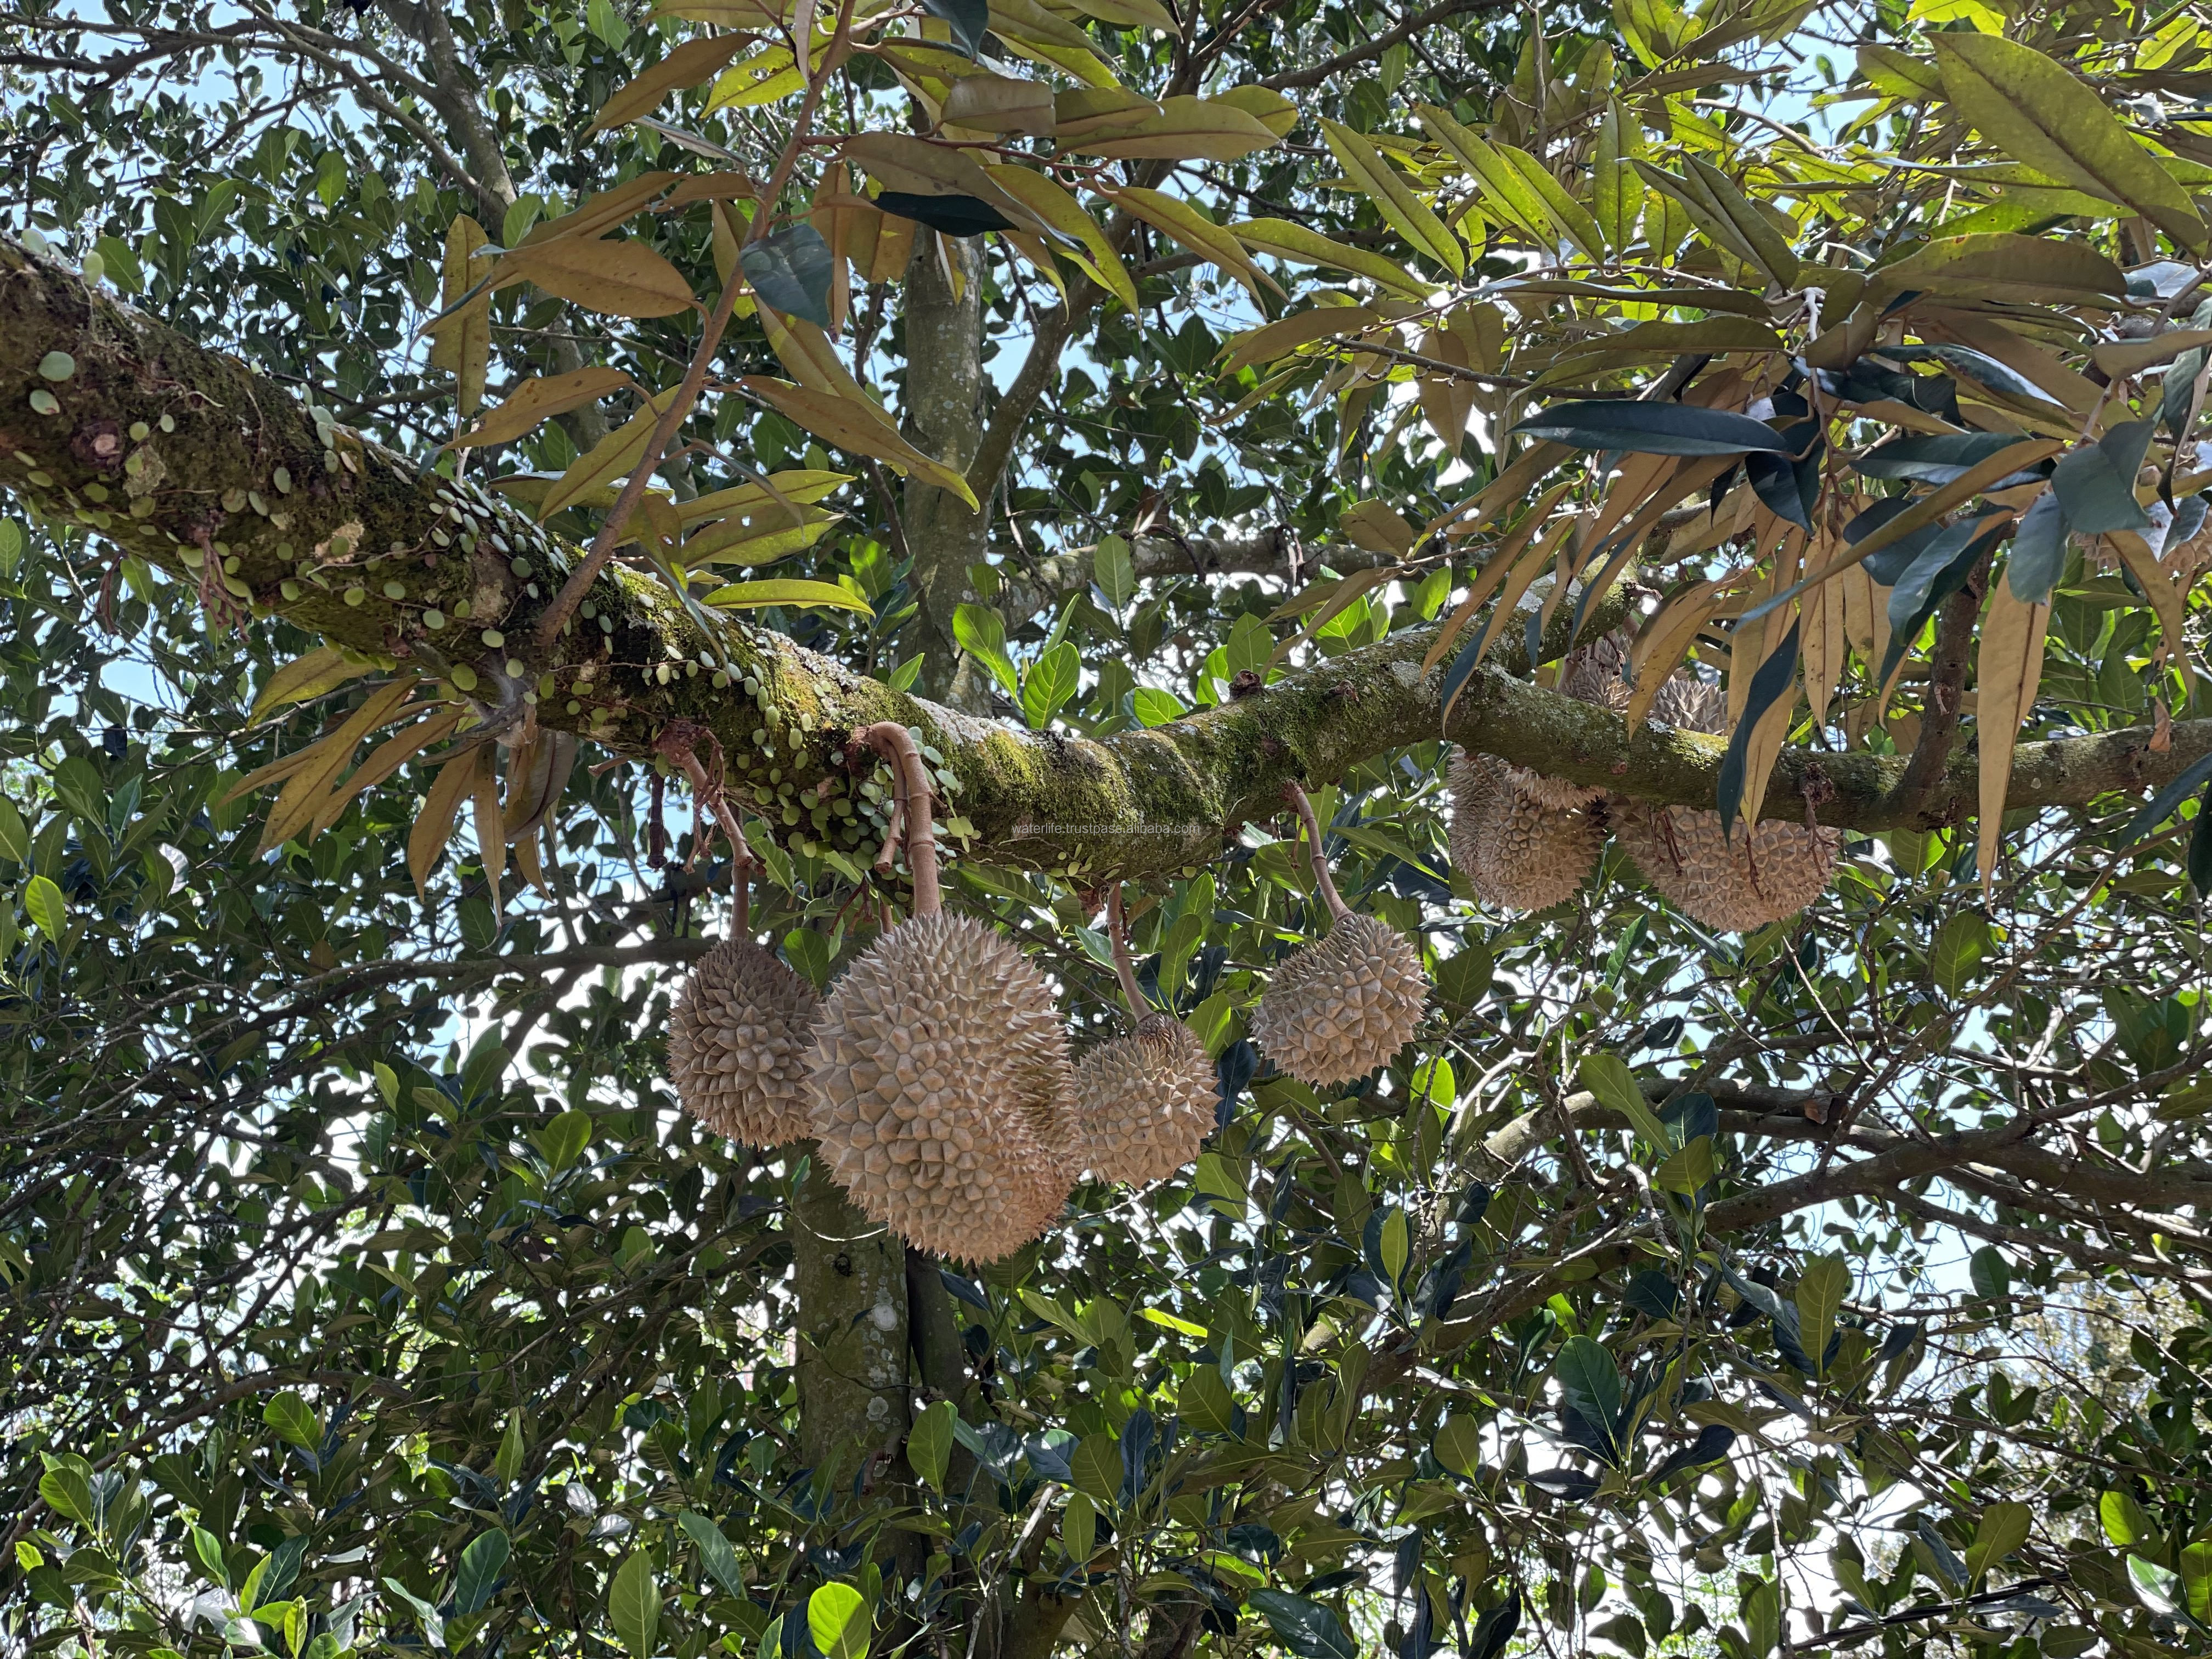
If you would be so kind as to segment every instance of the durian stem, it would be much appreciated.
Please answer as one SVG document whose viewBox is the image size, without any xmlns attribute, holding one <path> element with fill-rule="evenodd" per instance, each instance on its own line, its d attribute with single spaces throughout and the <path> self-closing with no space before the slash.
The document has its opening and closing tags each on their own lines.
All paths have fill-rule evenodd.
<svg viewBox="0 0 2212 1659">
<path fill-rule="evenodd" d="M 903 786 L 899 793 L 904 844 L 912 873 L 915 915 L 938 915 L 941 906 L 934 843 L 930 781 L 923 760 L 907 726 L 895 721 L 882 721 L 868 726 L 860 734 L 862 741 L 892 764 L 896 781 Z"/>
<path fill-rule="evenodd" d="M 1322 833 L 1309 796 L 1297 782 L 1286 781 L 1283 786 L 1283 795 L 1296 810 L 1304 827 L 1309 846 L 1309 854 L 1316 886 L 1334 921 L 1340 921 L 1349 914 L 1347 907 L 1340 896 L 1328 868 L 1323 851 Z"/>
<path fill-rule="evenodd" d="M 1132 1019 L 1141 1022 L 1152 1010 L 1140 991 L 1129 953 L 1125 913 L 1119 884 L 1109 889 L 1107 898 L 1109 943 L 1117 977 Z"/>
</svg>

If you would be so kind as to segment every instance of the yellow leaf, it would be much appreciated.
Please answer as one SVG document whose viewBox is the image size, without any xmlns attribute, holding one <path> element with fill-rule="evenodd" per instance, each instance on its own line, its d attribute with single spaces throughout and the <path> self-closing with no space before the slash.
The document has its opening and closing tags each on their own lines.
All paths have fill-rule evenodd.
<svg viewBox="0 0 2212 1659">
<path fill-rule="evenodd" d="M 780 100 L 804 88 L 807 79 L 799 70 L 791 50 L 782 46 L 769 46 L 730 68 L 719 76 L 703 106 L 708 114 L 727 109 L 752 107 Z"/>
<path fill-rule="evenodd" d="M 420 896 L 423 896 L 428 878 L 450 836 L 462 799 L 474 786 L 477 770 L 485 757 L 485 744 L 477 744 L 448 758 L 441 766 L 408 837 L 407 852 L 408 866 Z"/>
<path fill-rule="evenodd" d="M 2179 245 L 2202 253 L 2212 237 L 2185 191 L 2114 116 L 2097 93 L 2043 51 L 1997 36 L 1970 33 L 1936 32 L 1929 36 L 1947 97 L 1954 107 L 2003 153 L 2054 179 L 2125 206 L 2159 226 Z"/>
<path fill-rule="evenodd" d="M 474 771 L 473 815 L 482 869 L 488 885 L 492 910 L 496 915 L 501 908 L 501 879 L 505 862 L 504 823 L 495 765 L 495 751 L 490 744 L 476 750 L 478 757 Z"/>
<path fill-rule="evenodd" d="M 490 337 L 490 292 L 489 289 L 462 305 L 464 297 L 488 279 L 494 261 L 476 252 L 489 243 L 489 237 L 474 219 L 464 214 L 453 219 L 447 238 L 441 274 L 441 307 L 447 313 L 431 326 L 430 364 L 456 375 L 460 414 L 465 419 L 481 404 L 488 367 Z"/>
<path fill-rule="evenodd" d="M 1281 93 L 1257 84 L 1245 84 L 1215 94 L 1212 102 L 1233 106 L 1253 116 L 1279 138 L 1287 136 L 1301 117 L 1297 103 Z"/>
<path fill-rule="evenodd" d="M 988 9 L 990 29 L 1004 43 L 1017 49 L 1028 48 L 1023 54 L 1055 64 L 1091 85 L 1114 85 L 1114 71 L 1100 59 L 1098 47 L 1081 27 L 1054 14 L 1035 0 L 991 0 Z"/>
<path fill-rule="evenodd" d="M 1356 503 L 1340 515 L 1340 525 L 1347 538 L 1364 548 L 1395 560 L 1401 560 L 1412 550 L 1416 537 L 1415 528 L 1382 501 L 1368 499 Z"/>
<path fill-rule="evenodd" d="M 1304 346 L 1323 339 L 1360 332 L 1382 321 L 1376 312 L 1359 307 L 1321 307 L 1304 311 L 1231 337 L 1223 349 L 1222 374 L 1231 375 L 1253 364 L 1277 362 Z"/>
<path fill-rule="evenodd" d="M 1825 726 L 1835 689 L 1839 682 L 1846 653 L 1844 594 L 1839 584 L 1828 581 L 1809 588 L 1801 599 L 1801 647 L 1806 694 L 1816 725 Z"/>
<path fill-rule="evenodd" d="M 476 425 L 443 447 L 448 449 L 481 447 L 507 442 L 527 434 L 550 417 L 599 400 L 624 387 L 635 388 L 636 384 L 628 374 L 611 368 L 591 367 L 558 376 L 534 377 L 523 380 L 499 406 L 483 416 Z"/>
<path fill-rule="evenodd" d="M 1458 240 L 1418 197 L 1409 184 L 1370 142 L 1340 123 L 1325 119 L 1321 123 L 1327 143 L 1352 184 L 1371 200 L 1384 220 L 1412 246 L 1435 258 L 1456 276 L 1466 273 L 1466 252 Z"/>
<path fill-rule="evenodd" d="M 1174 96 L 1163 100 L 1159 112 L 1115 134 L 1064 142 L 1060 148 L 1108 159 L 1148 159 L 1231 161 L 1275 145 L 1279 137 L 1254 115 L 1231 103 L 1189 96 Z"/>
<path fill-rule="evenodd" d="M 546 242 L 578 238 L 594 238 L 627 221 L 678 179 L 678 175 L 664 170 L 644 173 L 587 198 L 573 212 L 535 224 L 523 237 L 520 247 L 535 247 Z M 711 180 L 728 179 L 732 175 L 718 174 L 684 179 L 684 189 L 678 192 L 675 200 L 696 199 L 700 187 Z"/>
<path fill-rule="evenodd" d="M 362 738 L 397 718 L 420 682 L 411 676 L 394 681 L 374 692 L 339 727 L 326 744 L 318 744 L 315 761 L 293 774 L 270 813 L 257 850 L 262 853 L 279 845 L 311 823 L 322 795 L 337 778 Z"/>
<path fill-rule="evenodd" d="M 350 659 L 334 647 L 324 645 L 280 668 L 262 688 L 250 713 L 250 720 L 258 722 L 271 709 L 288 704 L 307 701 L 370 671 L 368 664 L 357 659 Z"/>
<path fill-rule="evenodd" d="M 311 823 L 313 834 L 331 828 L 349 803 L 360 794 L 389 779 L 410 757 L 449 735 L 467 713 L 464 708 L 453 708 L 437 713 L 386 740 L 369 754 L 355 773 L 327 797 Z"/>
<path fill-rule="evenodd" d="M 741 582 L 718 588 L 706 596 L 705 603 L 724 609 L 756 609 L 780 605 L 808 608 L 833 608 L 872 616 L 872 607 L 862 598 L 835 584 L 785 577 Z"/>
<path fill-rule="evenodd" d="M 672 90 L 696 86 L 718 72 L 750 43 L 742 35 L 724 35 L 692 39 L 674 47 L 666 56 L 610 96 L 600 107 L 589 130 L 599 132 L 623 125 L 640 116 L 650 113 Z"/>
<path fill-rule="evenodd" d="M 799 524 L 779 522 L 773 517 L 761 525 L 741 520 L 724 521 L 694 534 L 683 543 L 676 556 L 687 568 L 709 563 L 763 564 L 781 559 L 814 544 L 843 518 L 842 514 L 816 510 L 806 512 Z"/>
<path fill-rule="evenodd" d="M 941 121 L 977 132 L 1014 132 L 1049 138 L 1054 131 L 1054 95 L 1050 88 L 1037 81 L 988 74 L 961 77 L 949 88 L 941 105 Z"/>
<path fill-rule="evenodd" d="M 991 182 L 1023 204 L 1037 220 L 1061 236 L 1080 242 L 1088 256 L 1080 262 L 1100 285 L 1121 301 L 1125 307 L 1133 313 L 1139 305 L 1134 284 L 1104 230 L 1080 207 L 1074 197 L 1042 173 L 1013 164 L 988 167 L 985 171 Z"/>
<path fill-rule="evenodd" d="M 526 278 L 545 291 L 597 313 L 639 319 L 661 317 L 684 311 L 695 304 L 691 290 L 680 272 L 662 256 L 638 241 L 564 239 L 523 246 L 501 262 L 501 273 Z"/>
<path fill-rule="evenodd" d="M 2002 817 L 2018 733 L 2033 707 L 2040 677 L 2050 609 L 2047 604 L 2025 605 L 2014 595 L 2009 581 L 1994 581 L 1978 642 L 1976 670 L 1979 793 L 1978 868 L 1986 894 L 1990 890 L 2002 838 Z"/>
<path fill-rule="evenodd" d="M 1385 289 L 1409 299 L 1427 301 L 1434 288 L 1382 254 L 1335 242 L 1305 226 L 1279 218 L 1265 217 L 1237 222 L 1228 228 L 1237 241 L 1248 248 L 1298 264 L 1329 266 L 1369 277 Z"/>
<path fill-rule="evenodd" d="M 842 447 L 885 462 L 903 471 L 914 473 L 963 500 L 973 512 L 979 509 L 974 494 L 961 473 L 923 453 L 903 438 L 876 405 L 865 400 L 857 404 L 847 398 L 764 376 L 749 376 L 738 384 L 811 433 Z"/>
<path fill-rule="evenodd" d="M 2149 600 L 2160 625 L 2162 647 L 2169 661 L 2181 668 L 2194 696 L 2197 674 L 2185 630 L 2188 597 L 2138 534 L 2130 532 L 2113 532 L 2106 538 Z"/>
<path fill-rule="evenodd" d="M 1069 0 L 1076 10 L 1100 21 L 1130 27 L 1150 28 L 1170 33 L 1176 33 L 1173 18 L 1157 0 Z"/>
<path fill-rule="evenodd" d="M 1109 191 L 1109 199 L 1240 281 L 1258 301 L 1261 283 L 1272 289 L 1276 286 L 1252 265 L 1237 235 L 1201 214 L 1189 203 L 1148 188 L 1128 186 Z"/>
<path fill-rule="evenodd" d="M 636 467 L 660 416 L 681 388 L 670 388 L 648 401 L 635 415 L 574 462 L 560 476 L 538 504 L 538 516 L 541 523 L 567 507 L 585 503 L 587 495 Z"/>
</svg>

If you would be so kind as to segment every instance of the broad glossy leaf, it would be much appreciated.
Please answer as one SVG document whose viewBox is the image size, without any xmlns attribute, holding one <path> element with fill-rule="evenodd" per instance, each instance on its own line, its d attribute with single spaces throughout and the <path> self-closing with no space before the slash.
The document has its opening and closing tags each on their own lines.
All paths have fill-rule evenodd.
<svg viewBox="0 0 2212 1659">
<path fill-rule="evenodd" d="M 1886 690 L 1896 668 L 1941 605 L 1963 586 L 1978 558 L 2009 526 L 2011 515 L 2001 512 L 1961 520 L 1947 527 L 1922 550 L 1893 586 L 1886 609 L 1891 631 L 1888 647 L 1876 676 L 1876 684 Z"/>
<path fill-rule="evenodd" d="M 1516 433 L 1550 440 L 1586 451 L 1610 451 L 1684 456 L 1707 456 L 1787 452 L 1786 441 L 1772 427 L 1743 414 L 1681 404 L 1621 399 L 1559 404 L 1514 428 Z"/>
<path fill-rule="evenodd" d="M 1248 1595 L 1246 1603 L 1261 1613 L 1276 1639 L 1300 1659 L 1358 1659 L 1358 1650 L 1334 1609 L 1309 1597 L 1276 1589 L 1259 1589 Z"/>
<path fill-rule="evenodd" d="M 607 1597 L 608 1618 L 618 1640 L 631 1659 L 653 1659 L 663 1597 L 656 1580 L 653 1557 L 647 1550 L 634 1551 L 614 1574 Z"/>
<path fill-rule="evenodd" d="M 836 261 L 827 242 L 812 225 L 802 222 L 744 245 L 739 257 L 748 283 L 764 304 L 823 328 L 830 326 L 830 296 Z"/>
<path fill-rule="evenodd" d="M 2046 491 L 2035 500 L 2020 522 L 2007 567 L 2007 586 L 2017 600 L 2027 605 L 2047 605 L 2052 590 L 2063 574 L 2067 556 L 2069 529 L 2056 492 Z"/>
<path fill-rule="evenodd" d="M 2096 444 L 2079 447 L 2061 458 L 2053 471 L 2051 489 L 2069 531 L 2085 535 L 2146 529 L 2151 522 L 2136 496 L 2136 478 L 2156 427 L 2154 419 L 2142 419 L 2112 426 Z"/>
<path fill-rule="evenodd" d="M 463 1614 L 477 1613 L 489 1604 L 510 1553 L 510 1540 L 506 1532 L 495 1527 L 477 1536 L 464 1551 L 456 1572 L 453 1588 L 454 1612 Z"/>
<path fill-rule="evenodd" d="M 2097 94 L 2046 52 L 1997 34 L 1937 32 L 1929 37 L 1946 95 L 1953 106 L 2004 153 L 2052 178 L 2126 206 L 2152 221 L 2183 246 L 2202 252 L 2212 238 L 2186 193 L 2112 114 Z"/>
</svg>

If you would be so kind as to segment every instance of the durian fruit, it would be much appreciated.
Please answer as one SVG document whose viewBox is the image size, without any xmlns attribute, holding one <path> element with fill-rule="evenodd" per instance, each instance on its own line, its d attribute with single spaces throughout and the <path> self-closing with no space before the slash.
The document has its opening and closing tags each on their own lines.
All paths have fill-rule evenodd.
<svg viewBox="0 0 2212 1659">
<path fill-rule="evenodd" d="M 1101 1043 L 1077 1061 L 1074 1085 L 1084 1126 L 1088 1167 L 1098 1180 L 1142 1185 L 1164 1178 L 1193 1160 L 1216 1123 L 1219 1088 L 1216 1067 L 1199 1040 L 1179 1018 L 1157 1011 L 1140 1018 L 1133 1034 Z"/>
<path fill-rule="evenodd" d="M 911 1244 L 951 1259 L 980 1263 L 1000 1259 L 1040 1234 L 1059 1215 L 1083 1152 L 1066 1041 L 1050 987 L 1009 941 L 983 924 L 939 910 L 927 779 L 906 728 L 886 721 L 860 736 L 896 763 L 905 781 L 902 817 L 915 880 L 915 915 L 883 935 L 834 988 L 817 1018 L 810 1062 L 810 1124 L 833 1173 L 864 1213 L 893 1229 Z"/>
<path fill-rule="evenodd" d="M 1352 913 L 1338 894 L 1322 855 L 1322 835 L 1310 803 L 1297 785 L 1286 783 L 1284 793 L 1298 811 L 1307 831 L 1316 886 L 1334 921 L 1328 936 L 1302 948 L 1278 967 L 1251 1022 L 1251 1035 L 1257 1046 L 1279 1069 L 1311 1085 L 1323 1087 L 1350 1082 L 1388 1062 L 1413 1036 L 1425 1012 L 1428 989 L 1417 951 L 1405 937 L 1379 918 Z"/>
<path fill-rule="evenodd" d="M 1447 775 L 1453 807 L 1449 835 L 1452 860 L 1482 900 L 1504 908 L 1528 910 L 1547 908 L 1571 896 L 1596 864 L 1606 830 L 1591 806 L 1547 805 L 1526 793 L 1518 781 L 1523 771 L 1495 757 L 1454 750 Z"/>
<path fill-rule="evenodd" d="M 724 939 L 696 963 L 680 990 L 671 1013 L 668 1031 L 671 1075 L 684 1109 L 718 1133 L 750 1146 L 766 1146 L 805 1138 L 809 1133 L 805 1061 L 819 1004 L 813 988 L 772 954 L 744 937 Z"/>
<path fill-rule="evenodd" d="M 1716 931 L 1751 931 L 1801 911 L 1824 890 L 1835 865 L 1841 841 L 1838 830 L 1777 819 L 1738 825 L 1735 837 L 1726 837 L 1717 811 L 1680 806 L 1662 806 L 1622 799 L 1610 807 L 1612 829 L 1623 848 L 1658 891 L 1692 919 Z M 1662 686 L 1654 701 L 1653 717 L 1670 726 L 1717 735 L 1727 729 L 1726 699 L 1722 688 L 1680 672 Z"/>
<path fill-rule="evenodd" d="M 1109 894 L 1109 931 L 1117 976 L 1135 1025 L 1132 1035 L 1105 1042 L 1085 1054 L 1075 1067 L 1074 1091 L 1081 1115 L 1087 1165 L 1098 1180 L 1141 1185 L 1163 1178 L 1193 1160 L 1217 1121 L 1218 1071 L 1198 1039 L 1179 1018 L 1152 1009 L 1144 999 L 1129 958 L 1120 893 L 1117 888 Z"/>
<path fill-rule="evenodd" d="M 1694 921 L 1716 930 L 1748 932 L 1801 911 L 1824 890 L 1835 864 L 1842 837 L 1837 830 L 1777 820 L 1737 824 L 1733 840 L 1724 837 L 1719 813 L 1707 810 L 1621 801 L 1613 808 L 1613 830 L 1620 845 L 1659 892 Z"/>
</svg>

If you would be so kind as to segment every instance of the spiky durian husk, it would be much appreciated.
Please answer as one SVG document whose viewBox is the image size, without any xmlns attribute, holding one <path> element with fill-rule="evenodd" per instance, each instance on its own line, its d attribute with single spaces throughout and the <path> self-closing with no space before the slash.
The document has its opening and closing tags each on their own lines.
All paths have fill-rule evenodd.
<svg viewBox="0 0 2212 1659">
<path fill-rule="evenodd" d="M 1007 939 L 968 917 L 940 915 L 915 917 L 886 934 L 847 972 L 822 1008 L 811 1059 L 811 1124 L 835 1175 L 862 1210 L 919 1248 L 973 1263 L 997 1260 L 1039 1235 L 1060 1213 L 1082 1151 L 1066 1039 L 1049 987 Z"/>
<path fill-rule="evenodd" d="M 1834 866 L 1841 838 L 1837 830 L 1778 820 L 1737 825 L 1732 841 L 1723 837 L 1718 812 L 1680 806 L 1662 807 L 1623 800 L 1614 803 L 1612 827 L 1623 848 L 1661 893 L 1691 918 L 1714 930 L 1748 932 L 1799 912 L 1821 893 Z"/>
<path fill-rule="evenodd" d="M 1629 658 L 1632 635 L 1624 628 L 1605 635 L 1569 653 L 1562 663 L 1558 688 L 1567 696 L 1619 713 L 1626 708 L 1632 697 L 1632 689 L 1622 673 Z"/>
<path fill-rule="evenodd" d="M 1085 1129 L 1088 1165 L 1097 1179 L 1141 1185 L 1165 1177 L 1192 1160 L 1216 1124 L 1219 1088 L 1217 1069 L 1197 1038 L 1180 1019 L 1154 1012 L 1139 1022 L 1134 1033 L 1099 1045 L 1084 1056 L 1075 1067 L 1075 1091 Z"/>
<path fill-rule="evenodd" d="M 820 1003 L 811 986 L 772 954 L 746 939 L 726 939 L 698 961 L 680 989 L 670 1014 L 668 1041 L 672 1079 L 684 1109 L 716 1132 L 748 1145 L 769 1146 L 807 1137 L 806 1059 Z"/>
<path fill-rule="evenodd" d="M 1281 1070 L 1310 1085 L 1323 1087 L 1354 1080 L 1388 1062 L 1414 1034 L 1425 1006 L 1428 988 L 1416 950 L 1403 935 L 1378 918 L 1352 913 L 1339 919 L 1324 939 L 1304 947 L 1279 965 L 1251 1022 L 1255 1043 Z"/>
<path fill-rule="evenodd" d="M 1480 898 L 1504 908 L 1543 909 L 1572 896 L 1595 863 L 1604 838 L 1604 826 L 1589 808 L 1545 806 L 1516 787 L 1511 774 L 1517 769 L 1495 757 L 1455 750 L 1447 772 L 1454 805 L 1449 837 L 1453 860 Z"/>
<path fill-rule="evenodd" d="M 1724 689 L 1717 684 L 1707 683 L 1684 671 L 1672 675 L 1655 696 L 1650 717 L 1663 725 L 1678 729 L 1717 735 L 1727 731 L 1727 699 Z"/>
</svg>

